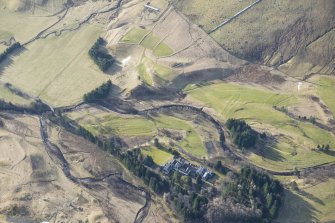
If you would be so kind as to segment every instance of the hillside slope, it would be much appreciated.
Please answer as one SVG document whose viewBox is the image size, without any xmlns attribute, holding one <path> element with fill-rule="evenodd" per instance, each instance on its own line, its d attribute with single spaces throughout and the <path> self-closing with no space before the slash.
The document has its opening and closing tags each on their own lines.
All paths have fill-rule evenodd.
<svg viewBox="0 0 335 223">
<path fill-rule="evenodd" d="M 334 51 L 334 46 L 330 43 L 334 38 L 335 2 L 323 0 L 319 1 L 307 0 L 301 0 L 293 1 L 285 0 L 281 1 L 271 0 L 269 1 L 261 1 L 216 31 L 211 34 L 213 38 L 232 53 L 242 58 L 253 62 L 260 63 L 272 66 L 278 66 L 283 65 L 281 70 L 291 73 L 295 76 L 300 76 L 312 73 L 332 73 L 335 67 L 333 61 L 335 56 Z M 178 1 L 177 7 L 194 22 L 203 27 L 205 31 L 209 32 L 215 27 L 211 21 L 214 21 L 218 25 L 236 13 L 244 9 L 247 1 L 238 4 L 233 1 L 212 1 L 206 5 L 204 1 L 198 0 L 196 1 Z M 221 17 L 221 21 L 217 20 Z"/>
</svg>

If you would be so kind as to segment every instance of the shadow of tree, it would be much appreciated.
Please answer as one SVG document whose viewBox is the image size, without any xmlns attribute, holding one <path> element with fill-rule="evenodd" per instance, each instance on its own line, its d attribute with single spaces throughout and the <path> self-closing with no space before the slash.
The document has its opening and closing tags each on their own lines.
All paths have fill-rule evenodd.
<svg viewBox="0 0 335 223">
<path fill-rule="evenodd" d="M 329 150 L 331 151 L 325 151 L 324 153 L 331 156 L 335 156 L 335 151 Z"/>
<path fill-rule="evenodd" d="M 5 59 L 5 60 L 0 63 L 0 75 L 3 74 L 4 70 L 11 66 L 13 64 L 14 60 L 14 58 L 20 55 L 26 51 L 26 48 L 24 47 L 20 47 L 22 48 L 17 49 L 13 52 L 12 52 L 10 56 Z"/>
<path fill-rule="evenodd" d="M 116 60 L 117 61 L 114 61 L 113 65 L 104 73 L 108 75 L 113 75 L 123 70 L 121 69 L 123 68 L 121 63 L 120 62 Z"/>
<path fill-rule="evenodd" d="M 298 191 L 299 195 L 300 195 L 307 198 L 308 199 L 313 201 L 322 205 L 325 205 L 323 201 L 320 199 L 316 197 L 312 194 L 309 193 L 305 191 L 300 190 Z"/>
<path fill-rule="evenodd" d="M 306 201 L 300 196 L 288 190 L 285 190 L 284 194 L 285 194 L 282 208 L 280 210 L 278 218 L 277 217 L 276 222 L 285 223 L 293 223 L 291 222 L 300 223 L 306 223 L 319 222 L 315 215 L 319 212 L 313 206 Z"/>
<path fill-rule="evenodd" d="M 282 155 L 278 150 L 274 149 L 278 142 L 276 139 L 272 138 L 269 138 L 265 140 L 261 140 L 258 144 L 256 148 L 251 150 L 251 152 L 255 153 L 255 154 L 260 156 L 266 159 L 274 161 L 283 161 L 286 159 Z"/>
</svg>

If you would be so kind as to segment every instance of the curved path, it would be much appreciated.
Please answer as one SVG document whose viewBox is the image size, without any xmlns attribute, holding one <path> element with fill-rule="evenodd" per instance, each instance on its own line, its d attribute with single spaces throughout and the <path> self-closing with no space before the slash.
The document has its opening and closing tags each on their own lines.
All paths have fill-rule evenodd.
<svg viewBox="0 0 335 223">
<path fill-rule="evenodd" d="M 121 113 L 120 110 L 116 108 L 112 105 L 105 103 L 97 103 L 105 108 L 114 112 L 131 115 L 139 115 L 146 116 L 153 112 L 162 112 L 170 110 L 181 111 L 181 110 L 194 112 L 200 115 L 205 118 L 210 122 L 214 124 L 219 134 L 220 138 L 220 144 L 223 150 L 229 151 L 235 158 L 243 161 L 247 163 L 251 166 L 257 169 L 268 173 L 273 175 L 286 176 L 291 176 L 300 174 L 303 171 L 311 171 L 321 169 L 325 167 L 335 167 L 335 162 L 330 162 L 304 168 L 300 168 L 299 170 L 285 171 L 278 171 L 270 170 L 252 163 L 250 161 L 248 158 L 238 153 L 233 149 L 229 146 L 226 145 L 223 125 L 211 115 L 206 112 L 201 108 L 198 108 L 190 105 L 178 104 L 172 104 L 164 105 L 140 111 L 134 109 L 124 110 L 123 109 Z M 81 103 L 73 106 L 64 107 L 60 108 L 55 108 L 56 113 L 52 110 L 41 113 L 40 114 L 46 113 L 50 112 L 55 115 L 59 112 L 64 113 L 73 111 L 77 110 L 80 106 L 86 103 Z M 14 111 L 14 112 L 19 113 L 30 114 L 35 115 L 40 113 L 31 112 L 30 110 L 23 110 L 18 111 Z M 0 110 L 5 111 L 13 112 L 13 111 L 13 109 L 4 109 L 0 108 Z M 78 124 L 74 122 L 73 124 Z"/>
<path fill-rule="evenodd" d="M 198 108 L 190 105 L 178 104 L 168 104 L 152 108 L 139 111 L 139 110 L 130 109 L 129 111 L 123 111 L 122 114 L 135 115 L 142 115 L 146 116 L 154 112 L 163 112 L 171 110 L 178 111 L 190 111 L 202 116 L 214 125 L 219 134 L 220 138 L 220 145 L 222 149 L 228 151 L 232 154 L 235 159 L 241 160 L 245 162 L 254 168 L 259 170 L 273 175 L 284 176 L 288 176 L 299 175 L 303 171 L 311 171 L 325 168 L 330 166 L 335 168 L 335 162 L 330 162 L 304 168 L 300 168 L 299 170 L 285 171 L 276 171 L 265 168 L 254 164 L 246 157 L 240 154 L 230 147 L 226 143 L 224 132 L 224 125 L 217 120 L 211 115 L 203 110 L 202 108 Z M 111 105 L 104 103 L 100 103 L 98 104 L 114 112 L 120 113 L 121 111 Z M 68 112 L 76 110 L 78 108 L 76 106 L 65 110 Z"/>
</svg>

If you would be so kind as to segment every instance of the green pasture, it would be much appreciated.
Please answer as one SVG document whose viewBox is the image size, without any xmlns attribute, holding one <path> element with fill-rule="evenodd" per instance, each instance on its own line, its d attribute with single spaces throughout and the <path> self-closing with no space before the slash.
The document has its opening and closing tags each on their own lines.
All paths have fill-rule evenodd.
<svg viewBox="0 0 335 223">
<path fill-rule="evenodd" d="M 143 63 L 142 63 L 138 65 L 137 69 L 140 76 L 140 79 L 145 83 L 150 86 L 153 86 L 154 83 L 151 76 L 148 72 L 147 68 L 146 67 Z"/>
<path fill-rule="evenodd" d="M 106 112 L 101 110 L 89 109 L 80 109 L 82 110 L 69 113 L 66 115 L 71 119 L 76 121 L 81 125 L 95 135 L 101 135 L 107 137 L 115 136 L 115 135 L 123 137 L 156 137 L 159 129 L 167 129 L 184 131 L 186 137 L 176 143 L 181 147 L 191 154 L 200 157 L 206 156 L 207 152 L 199 134 L 191 122 L 170 116 L 164 115 L 152 116 L 148 119 L 141 116 L 124 115 L 120 115 L 116 113 Z"/>
<path fill-rule="evenodd" d="M 13 64 L 6 69 L 0 79 L 4 82 L 8 82 L 30 94 L 39 97 L 48 103 L 56 107 L 69 105 L 77 103 L 81 101 L 84 94 L 92 90 L 111 77 L 103 73 L 99 69 L 89 57 L 88 52 L 91 47 L 102 32 L 101 28 L 93 25 L 87 25 L 75 32 L 66 32 L 58 37 L 53 36 L 34 42 L 28 46 L 26 48 L 19 57 L 13 57 Z"/>
<path fill-rule="evenodd" d="M 321 98 L 326 104 L 332 113 L 335 118 L 335 78 L 333 77 L 327 77 L 323 76 L 319 78 L 319 79 L 317 87 L 317 91 Z"/>
<path fill-rule="evenodd" d="M 152 51 L 154 55 L 158 57 L 167 56 L 173 54 L 173 50 L 167 45 L 163 42 L 162 42 L 160 38 L 152 33 L 148 30 L 142 28 L 138 28 L 136 27 L 134 28 L 133 28 L 129 31 L 122 37 L 121 42 L 129 43 L 134 44 L 140 44 L 144 47 Z"/>
<path fill-rule="evenodd" d="M 117 136 L 131 137 L 140 136 L 156 136 L 157 131 L 153 122 L 139 116 L 133 116 L 119 115 L 115 113 L 107 113 L 102 111 L 94 112 L 87 110 L 86 111 L 74 112 L 68 114 L 69 118 L 78 121 L 80 125 L 81 125 L 95 135 L 102 135 L 106 137 Z"/>
<path fill-rule="evenodd" d="M 306 123 L 295 120 L 280 112 L 274 109 L 273 106 L 286 107 L 300 102 L 294 95 L 275 92 L 260 88 L 235 84 L 219 83 L 201 87 L 189 86 L 185 89 L 185 93 L 189 94 L 193 99 L 207 107 L 214 108 L 223 120 L 230 118 L 239 118 L 244 119 L 252 125 L 260 126 L 270 133 L 281 134 L 277 137 L 278 141 L 270 145 L 266 145 L 261 155 L 259 152 L 246 152 L 247 157 L 256 164 L 270 169 L 279 170 L 291 170 L 296 167 L 300 168 L 323 163 L 335 161 L 335 156 L 332 152 L 328 154 L 311 150 L 319 144 L 329 144 L 334 151 L 335 149 L 335 139 L 333 135 L 325 130 L 319 128 L 310 123 Z"/>
<path fill-rule="evenodd" d="M 141 149 L 142 153 L 146 155 L 148 155 L 152 157 L 155 163 L 162 166 L 168 162 L 173 159 L 173 155 L 165 151 L 159 149 L 153 146 L 148 146 L 150 147 L 145 147 Z"/>
<path fill-rule="evenodd" d="M 284 204 L 279 214 L 277 221 L 285 223 L 298 222 L 310 223 L 319 222 L 334 222 L 335 216 L 335 198 L 335 179 L 329 179 L 316 185 L 305 188 L 300 188 L 298 192 L 285 191 Z"/>
<path fill-rule="evenodd" d="M 160 115 L 154 118 L 157 128 L 163 128 L 177 130 L 182 130 L 186 131 L 186 137 L 182 140 L 178 142 L 177 143 L 177 144 L 191 154 L 196 155 L 194 156 L 200 157 L 207 156 L 207 152 L 199 134 L 193 126 L 187 121 L 170 116 L 162 115 Z"/>
</svg>

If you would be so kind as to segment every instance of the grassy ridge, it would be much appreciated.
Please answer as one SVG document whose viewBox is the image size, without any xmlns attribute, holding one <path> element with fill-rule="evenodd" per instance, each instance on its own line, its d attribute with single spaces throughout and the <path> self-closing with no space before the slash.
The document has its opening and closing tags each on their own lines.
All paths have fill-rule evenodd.
<svg viewBox="0 0 335 223">
<path fill-rule="evenodd" d="M 150 86 L 154 85 L 153 77 L 158 77 L 165 81 L 167 81 L 172 80 L 174 76 L 175 78 L 176 72 L 168 67 L 165 66 L 155 62 L 150 59 L 146 57 L 144 57 L 141 62 L 138 66 L 137 69 L 139 74 L 142 81 Z"/>
<path fill-rule="evenodd" d="M 332 77 L 321 77 L 318 82 L 319 86 L 318 84 L 317 91 L 318 93 L 322 99 L 326 104 L 332 113 L 335 118 L 335 79 Z"/>
<path fill-rule="evenodd" d="M 335 215 L 334 208 L 335 210 L 335 204 L 334 200 L 335 192 L 335 179 L 331 179 L 307 188 L 302 188 L 300 192 L 286 192 L 284 203 L 285 204 L 282 209 L 279 215 L 278 222 L 288 223 L 295 222 L 304 222 L 308 223 L 315 222 L 333 222 Z"/>
<path fill-rule="evenodd" d="M 207 152 L 201 139 L 195 128 L 186 121 L 173 117 L 169 116 L 161 115 L 157 117 L 155 117 L 155 123 L 158 128 L 164 128 L 178 130 L 185 130 L 186 132 L 186 138 L 176 143 L 188 152 L 198 157 L 202 157 L 207 155 Z"/>
<path fill-rule="evenodd" d="M 153 86 L 154 83 L 152 79 L 150 74 L 149 74 L 147 69 L 145 65 L 142 63 L 138 65 L 137 69 L 140 76 L 141 81 L 142 81 L 148 85 L 151 86 Z"/>
<path fill-rule="evenodd" d="M 148 49 L 152 50 L 153 54 L 158 57 L 165 56 L 167 56 L 173 54 L 173 50 L 167 45 L 163 42 L 161 42 L 160 38 L 151 33 L 150 32 L 150 31 L 145 29 L 139 28 L 132 28 L 131 30 L 122 37 L 121 42 L 129 43 L 134 44 L 140 44 L 144 47 Z"/>
<path fill-rule="evenodd" d="M 253 0 L 237 1 L 233 0 L 213 0 L 209 1 L 203 0 L 194 0 L 192 1 L 175 1 L 175 3 L 180 10 L 185 14 L 189 16 L 196 24 L 198 24 L 206 30 L 204 31 L 209 31 L 221 23 L 225 20 L 231 17 L 236 13 L 244 8 L 254 2 Z"/>
<path fill-rule="evenodd" d="M 151 147 L 146 147 L 141 149 L 141 150 L 143 154 L 151 156 L 156 164 L 161 165 L 163 165 L 169 161 L 172 160 L 173 156 L 172 154 L 168 153 L 165 151 L 159 149 L 153 146 L 149 146 Z"/>
<path fill-rule="evenodd" d="M 207 155 L 207 152 L 199 134 L 194 127 L 187 121 L 173 117 L 164 115 L 155 116 L 149 119 L 139 116 L 122 115 L 107 113 L 99 110 L 89 109 L 70 113 L 68 114 L 69 118 L 75 120 L 94 135 L 102 135 L 106 137 L 116 136 L 127 137 L 157 137 L 159 129 L 164 129 L 180 130 L 185 132 L 185 137 L 176 143 L 190 153 L 196 156 L 202 157 Z"/>
<path fill-rule="evenodd" d="M 229 118 L 238 118 L 245 119 L 249 124 L 260 126 L 270 132 L 281 136 L 277 136 L 278 141 L 272 145 L 267 146 L 262 155 L 251 151 L 248 155 L 251 160 L 257 164 L 269 168 L 279 170 L 289 170 L 295 167 L 305 167 L 317 164 L 331 161 L 335 161 L 335 157 L 327 154 L 313 151 L 311 149 L 316 147 L 317 144 L 330 144 L 333 149 L 335 148 L 335 139 L 332 134 L 311 124 L 294 120 L 284 114 L 273 109 L 273 106 L 289 106 L 298 103 L 298 99 L 293 95 L 281 93 L 277 93 L 253 87 L 239 85 L 235 84 L 220 83 L 197 88 L 193 87 L 186 88 L 185 92 L 204 105 L 215 109 L 225 121 Z"/>
<path fill-rule="evenodd" d="M 88 121 L 91 123 L 87 123 L 88 120 L 85 121 L 85 117 L 81 124 L 88 130 L 92 132 L 95 135 L 103 135 L 107 137 L 114 136 L 125 136 L 129 137 L 140 136 L 152 136 L 152 137 L 156 135 L 156 130 L 154 124 L 150 121 L 140 117 L 133 117 L 113 115 L 106 115 L 96 119 L 99 120 L 95 123 L 94 121 Z"/>
</svg>

